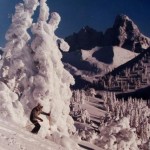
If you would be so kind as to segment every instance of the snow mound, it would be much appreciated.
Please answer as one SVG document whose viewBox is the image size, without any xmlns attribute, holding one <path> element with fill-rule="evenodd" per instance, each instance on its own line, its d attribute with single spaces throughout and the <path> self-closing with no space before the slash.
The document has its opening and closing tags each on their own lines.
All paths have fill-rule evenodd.
<svg viewBox="0 0 150 150">
<path fill-rule="evenodd" d="M 18 102 L 18 97 L 16 93 L 12 92 L 3 82 L 0 82 L 0 99 L 1 99 L 0 103 L 1 107 L 0 112 L 0 117 L 2 118 L 6 118 L 4 119 L 9 121 L 10 118 L 16 122 L 18 122 L 18 121 L 23 123 L 24 125 L 26 120 L 23 117 L 24 112 L 23 107 L 20 102 L 19 100 Z"/>
<path fill-rule="evenodd" d="M 129 119 L 128 117 L 124 117 L 119 121 L 115 123 L 114 122 L 111 124 L 105 127 L 102 127 L 100 132 L 100 136 L 99 139 L 95 140 L 95 144 L 98 146 L 107 150 L 125 150 L 138 150 L 138 145 L 137 147 L 138 141 L 136 134 L 134 133 L 134 129 L 131 129 L 129 123 Z"/>
</svg>

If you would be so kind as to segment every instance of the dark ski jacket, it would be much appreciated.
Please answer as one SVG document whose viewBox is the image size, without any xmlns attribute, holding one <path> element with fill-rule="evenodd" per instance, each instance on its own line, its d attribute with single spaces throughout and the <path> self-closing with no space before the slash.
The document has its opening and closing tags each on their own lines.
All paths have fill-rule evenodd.
<svg viewBox="0 0 150 150">
<path fill-rule="evenodd" d="M 36 121 L 38 120 L 43 121 L 40 117 L 37 117 L 41 114 L 48 116 L 50 115 L 50 113 L 46 113 L 42 111 L 42 107 L 40 107 L 36 106 L 36 107 L 32 109 L 30 116 L 30 120 L 31 122 Z"/>
</svg>

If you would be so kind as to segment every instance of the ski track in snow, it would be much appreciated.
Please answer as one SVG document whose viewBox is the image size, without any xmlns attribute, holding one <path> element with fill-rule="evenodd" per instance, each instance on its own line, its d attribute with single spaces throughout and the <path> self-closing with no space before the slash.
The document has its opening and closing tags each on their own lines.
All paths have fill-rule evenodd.
<svg viewBox="0 0 150 150">
<path fill-rule="evenodd" d="M 24 129 L 8 123 L 8 122 L 1 120 L 0 121 L 0 150 L 63 150 L 65 149 L 58 145 L 57 145 L 54 143 L 45 139 L 43 139 L 36 135 L 34 135 L 30 133 Z"/>
</svg>

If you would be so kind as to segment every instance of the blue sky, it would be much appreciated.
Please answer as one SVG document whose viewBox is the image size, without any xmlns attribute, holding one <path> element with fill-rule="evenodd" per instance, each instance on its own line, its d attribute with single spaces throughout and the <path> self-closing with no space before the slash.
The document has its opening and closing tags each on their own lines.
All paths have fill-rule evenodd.
<svg viewBox="0 0 150 150">
<path fill-rule="evenodd" d="M 129 16 L 138 26 L 141 31 L 142 32 L 146 35 L 150 37 L 150 0 L 48 0 L 48 4 L 50 8 L 50 11 L 57 11 L 61 16 L 62 20 L 59 27 L 57 31 L 57 35 L 64 37 L 69 35 L 80 30 L 82 27 L 87 25 L 92 27 L 98 30 L 99 31 L 105 31 L 107 28 L 112 26 L 115 18 L 117 14 L 125 14 Z M 15 6 L 18 2 L 22 2 L 22 0 L 0 0 L 0 46 L 4 46 L 5 42 L 4 36 L 11 22 L 11 18 L 10 17 L 14 12 Z"/>
</svg>

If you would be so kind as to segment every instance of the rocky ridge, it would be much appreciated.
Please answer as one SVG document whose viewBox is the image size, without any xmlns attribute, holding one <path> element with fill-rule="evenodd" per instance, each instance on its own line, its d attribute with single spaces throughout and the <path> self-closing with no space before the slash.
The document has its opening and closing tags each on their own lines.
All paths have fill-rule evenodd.
<svg viewBox="0 0 150 150">
<path fill-rule="evenodd" d="M 89 50 L 95 47 L 96 46 L 118 46 L 135 52 L 139 53 L 146 49 L 150 46 L 150 38 L 147 37 L 142 34 L 137 26 L 128 16 L 124 15 L 118 15 L 115 20 L 113 26 L 105 31 L 104 33 L 102 32 L 97 31 L 94 29 L 88 26 L 82 28 L 78 33 L 74 33 L 71 35 L 65 38 L 65 39 L 68 43 L 70 45 L 70 49 L 71 51 L 83 49 Z"/>
</svg>

